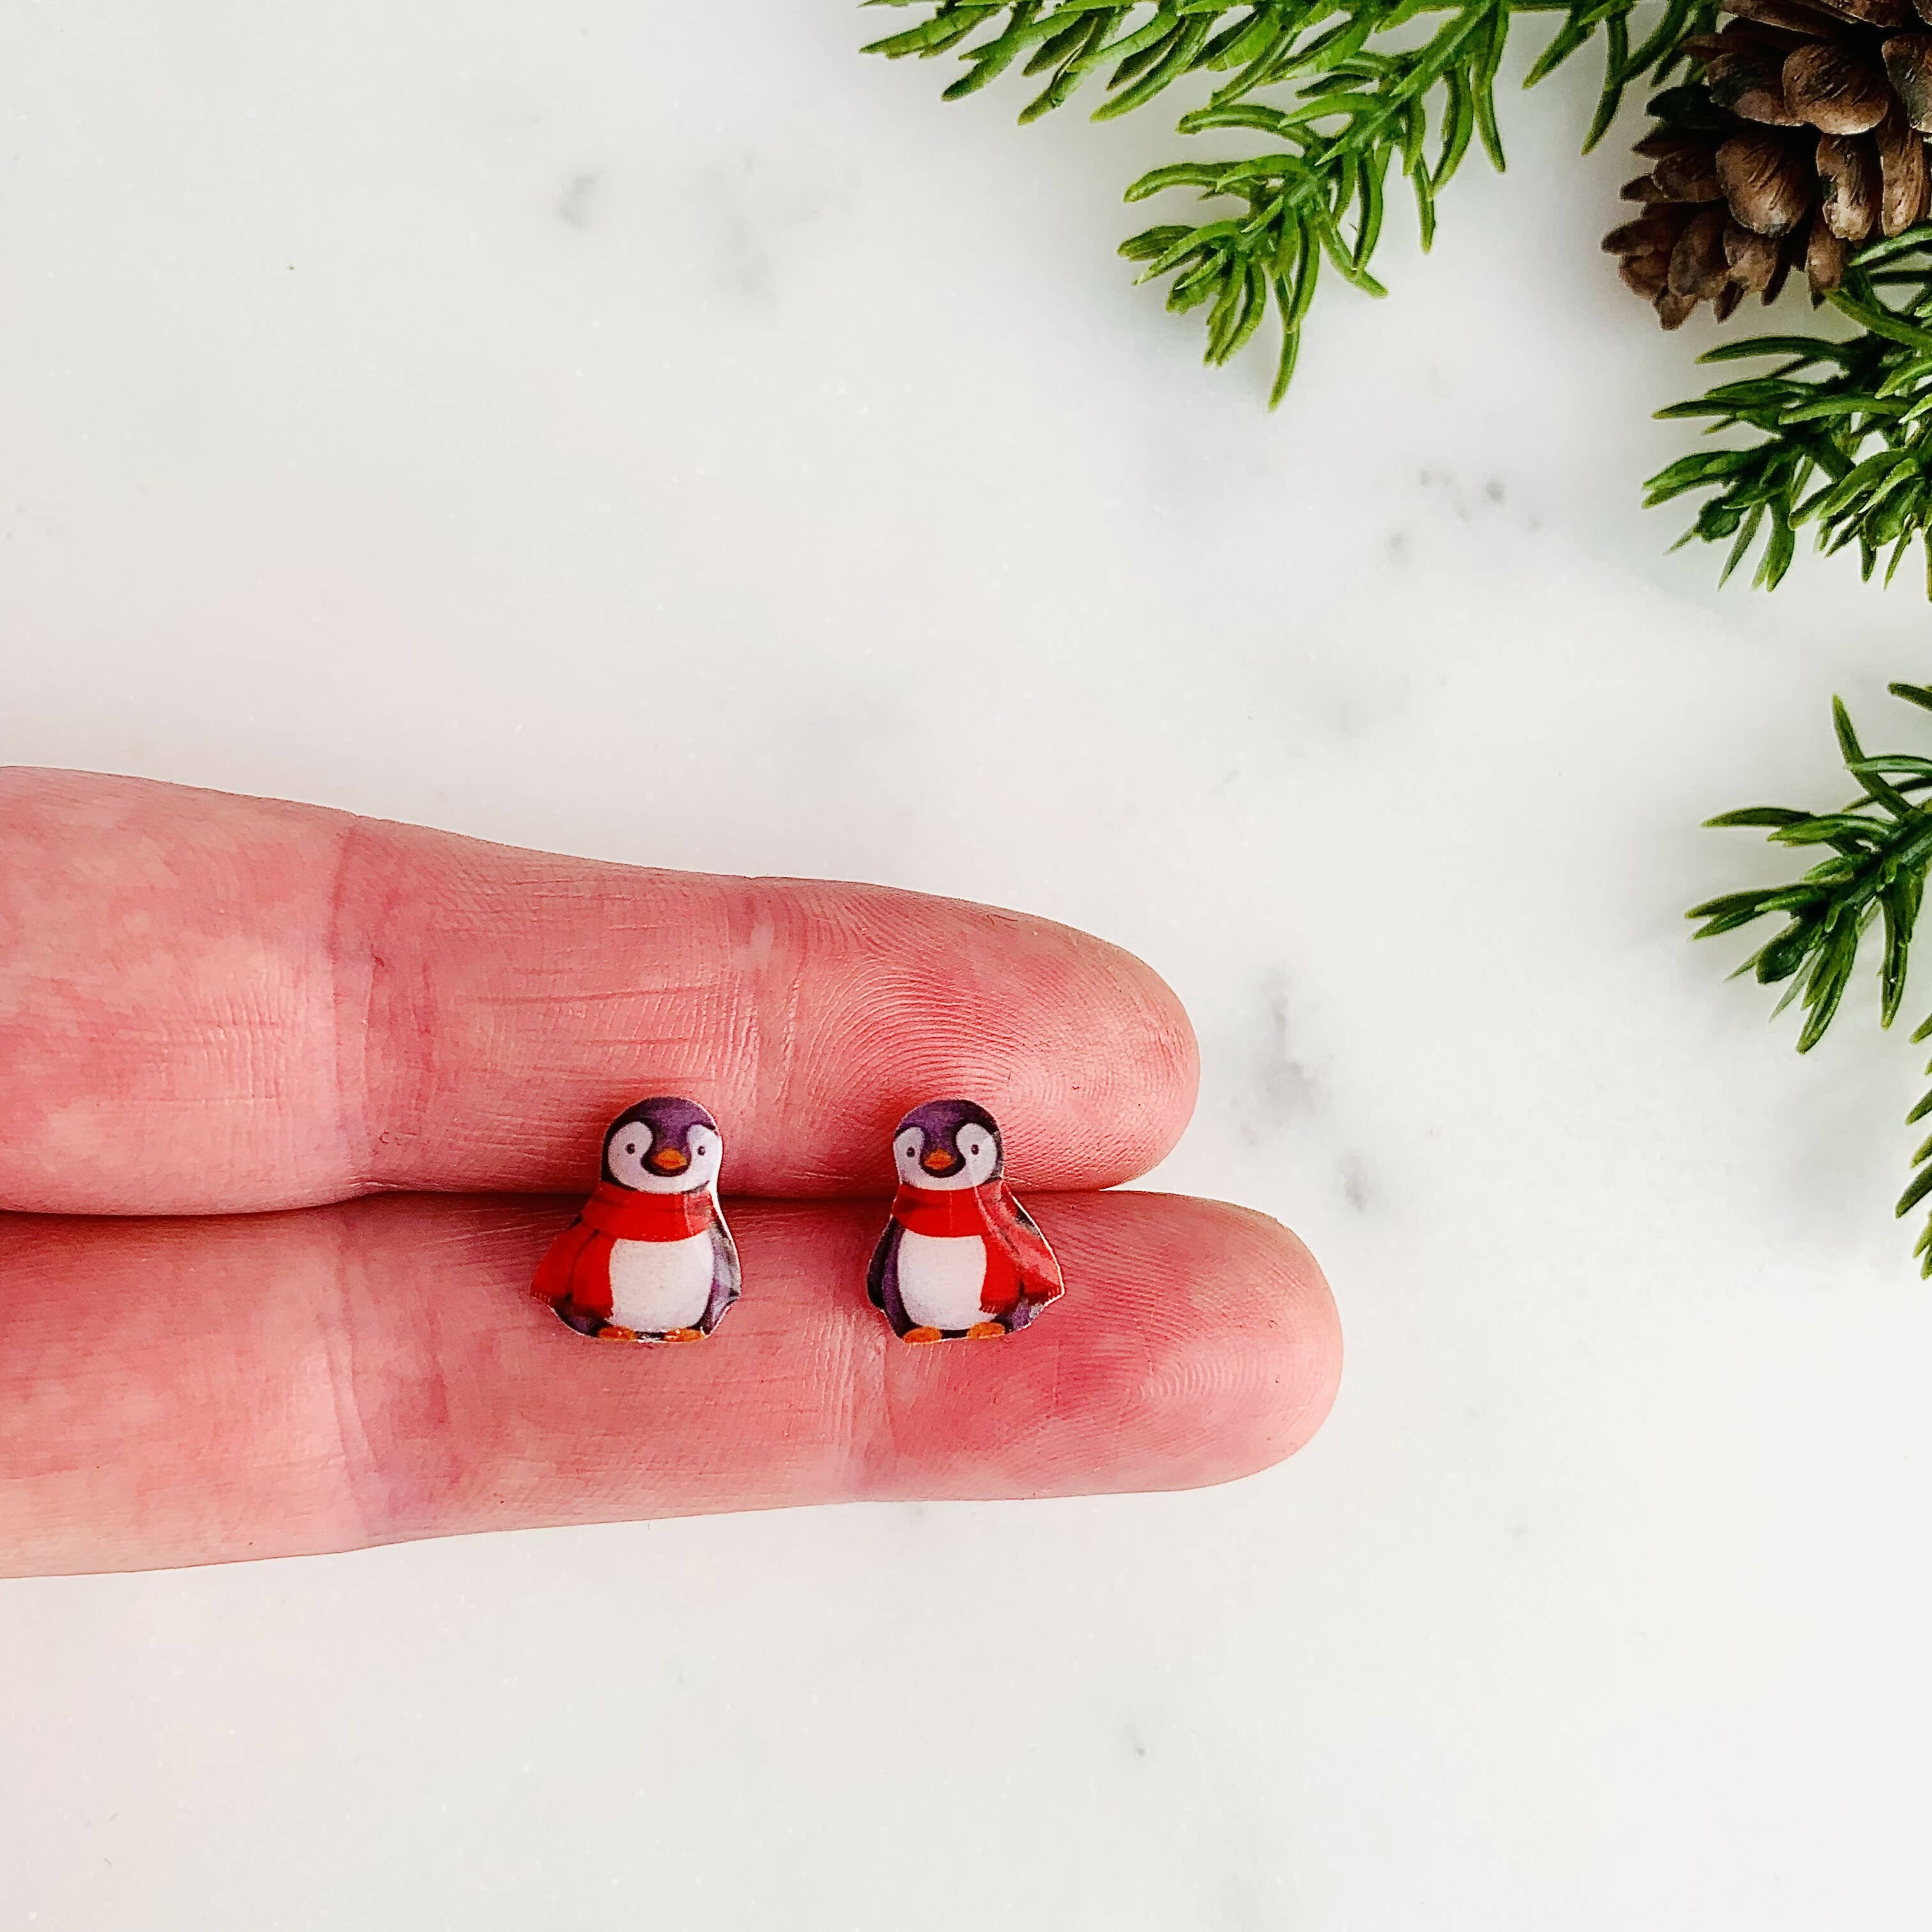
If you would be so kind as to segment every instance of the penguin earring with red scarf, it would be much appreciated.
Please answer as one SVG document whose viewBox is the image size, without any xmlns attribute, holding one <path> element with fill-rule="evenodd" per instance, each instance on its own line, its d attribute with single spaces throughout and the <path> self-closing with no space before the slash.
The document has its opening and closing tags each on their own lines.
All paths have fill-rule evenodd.
<svg viewBox="0 0 1932 1932">
<path fill-rule="evenodd" d="M 533 1289 L 572 1329 L 600 1340 L 649 1343 L 699 1341 L 711 1334 L 740 1293 L 740 1270 L 737 1252 L 716 1198 L 724 1139 L 708 1111 L 689 1100 L 665 1096 L 640 1102 L 617 1118 L 604 1135 L 600 1181 L 576 1219 L 556 1240 L 537 1269 Z"/>
<path fill-rule="evenodd" d="M 890 1221 L 874 1252 L 867 1279 L 869 1297 L 902 1340 L 921 1344 L 954 1339 L 996 1340 L 1023 1328 L 1064 1291 L 1058 1264 L 1037 1225 L 1014 1198 L 1004 1178 L 1004 1148 L 1000 1130 L 989 1112 L 971 1101 L 955 1099 L 931 1101 L 908 1114 L 893 1134 L 893 1153 L 898 1184 Z"/>
</svg>

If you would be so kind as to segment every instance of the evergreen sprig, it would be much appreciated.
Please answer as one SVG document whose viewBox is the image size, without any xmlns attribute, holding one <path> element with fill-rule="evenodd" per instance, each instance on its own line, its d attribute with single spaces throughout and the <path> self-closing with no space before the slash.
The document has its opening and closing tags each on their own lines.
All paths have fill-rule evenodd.
<svg viewBox="0 0 1932 1932">
<path fill-rule="evenodd" d="M 1820 549 L 1828 554 L 1856 544 L 1867 579 L 1885 553 L 1888 582 L 1916 541 L 1926 546 L 1928 594 L 1932 594 L 1932 223 L 1867 245 L 1851 258 L 1843 286 L 1827 299 L 1862 332 L 1844 341 L 1814 335 L 1766 336 L 1726 344 L 1702 357 L 1706 363 L 1776 358 L 1769 373 L 1719 385 L 1703 397 L 1660 412 L 1664 418 L 1708 418 L 1712 428 L 1756 430 L 1760 440 L 1742 446 L 1703 449 L 1681 458 L 1649 482 L 1646 503 L 1654 506 L 1691 493 L 1709 492 L 1685 538 L 1731 544 L 1721 576 L 1727 578 L 1763 535 L 1754 583 L 1774 588 L 1790 566 L 1800 526 L 1814 524 Z"/>
<path fill-rule="evenodd" d="M 1131 6 L 1110 0 L 865 0 L 867 4 L 920 8 L 926 17 L 866 50 L 893 58 L 957 54 L 967 70 L 944 91 L 950 100 L 976 92 L 1015 66 L 1046 83 L 1021 112 L 1024 123 L 1058 108 L 1091 80 L 1102 89 L 1096 120 L 1133 111 L 1190 76 L 1210 76 L 1208 99 L 1180 118 L 1183 134 L 1237 130 L 1263 136 L 1271 146 L 1234 161 L 1182 161 L 1149 171 L 1126 190 L 1130 202 L 1183 188 L 1229 207 L 1202 221 L 1158 224 L 1128 238 L 1120 252 L 1142 266 L 1142 280 L 1168 280 L 1170 310 L 1207 310 L 1207 362 L 1224 364 L 1253 338 L 1273 304 L 1281 332 L 1270 406 L 1286 394 L 1322 263 L 1372 296 L 1386 292 L 1369 266 L 1382 229 L 1390 171 L 1410 183 L 1425 249 L 1436 230 L 1436 196 L 1476 141 L 1499 170 L 1504 164 L 1494 90 L 1512 19 L 1517 13 L 1556 13 L 1562 22 L 1526 83 L 1542 80 L 1601 30 L 1606 51 L 1604 80 L 1586 149 L 1606 131 L 1628 86 L 1670 67 L 1684 38 L 1708 22 L 1715 0 L 1668 0 L 1652 32 L 1633 48 L 1629 23 L 1637 0 L 1148 0 Z M 1418 21 L 1432 28 L 1412 45 Z"/>
<path fill-rule="evenodd" d="M 1711 826 L 1764 828 L 1772 843 L 1802 850 L 1828 848 L 1831 854 L 1790 884 L 1726 894 L 1692 909 L 1699 939 L 1731 932 L 1768 915 L 1783 914 L 1786 923 L 1740 968 L 1765 984 L 1786 986 L 1777 1011 L 1797 999 L 1805 1012 L 1797 1048 L 1808 1052 L 1822 1036 L 1838 1010 L 1868 932 L 1880 927 L 1880 1024 L 1889 1028 L 1903 1004 L 1911 943 L 1932 861 L 1932 812 L 1914 798 L 1932 790 L 1932 758 L 1916 754 L 1867 754 L 1842 700 L 1833 699 L 1833 716 L 1841 756 L 1861 794 L 1842 809 L 1818 814 L 1780 807 L 1756 807 L 1724 814 L 1707 822 Z M 1932 1194 L 1932 1138 L 1912 1156 L 1916 1173 L 1896 1207 L 1902 1217 Z M 1932 688 L 1894 682 L 1892 694 L 1922 709 L 1932 711 Z M 1916 1244 L 1923 1275 L 1932 1279 L 1932 1219 Z M 1913 1124 L 1932 1114 L 1931 1092 L 1906 1117 Z M 1932 1038 L 1931 1016 L 1912 1036 L 1916 1042 Z"/>
</svg>

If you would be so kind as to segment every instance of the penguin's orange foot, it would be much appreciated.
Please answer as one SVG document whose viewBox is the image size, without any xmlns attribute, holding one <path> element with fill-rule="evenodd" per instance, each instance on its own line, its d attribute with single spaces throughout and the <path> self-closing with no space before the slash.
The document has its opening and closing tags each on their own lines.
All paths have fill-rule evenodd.
<svg viewBox="0 0 1932 1932">
<path fill-rule="evenodd" d="M 704 1331 L 697 1328 L 680 1328 L 665 1331 L 662 1338 L 666 1342 L 688 1342 L 700 1341 L 705 1339 Z"/>
<path fill-rule="evenodd" d="M 640 1338 L 638 1331 L 624 1326 L 606 1324 L 598 1333 L 597 1339 L 602 1341 L 613 1342 L 637 1342 Z"/>
<path fill-rule="evenodd" d="M 921 1326 L 907 1330 L 902 1338 L 908 1343 L 922 1344 L 939 1342 L 944 1339 L 942 1331 L 936 1328 Z"/>
<path fill-rule="evenodd" d="M 1008 1332 L 999 1322 L 989 1321 L 973 1324 L 966 1332 L 966 1339 L 1000 1339 Z"/>
</svg>

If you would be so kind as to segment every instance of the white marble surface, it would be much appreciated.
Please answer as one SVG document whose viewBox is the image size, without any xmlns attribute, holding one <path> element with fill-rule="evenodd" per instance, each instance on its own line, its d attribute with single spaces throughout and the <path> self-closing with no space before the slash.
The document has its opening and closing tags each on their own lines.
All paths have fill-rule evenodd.
<svg viewBox="0 0 1932 1932">
<path fill-rule="evenodd" d="M 1925 605 L 1804 562 L 1775 601 L 1726 591 L 1636 487 L 1682 440 L 1647 412 L 1690 391 L 1697 334 L 1658 336 L 1595 250 L 1624 159 L 1575 160 L 1592 64 L 1507 107 L 1511 172 L 1466 172 L 1426 262 L 1394 214 L 1384 304 L 1325 292 L 1290 406 L 1270 419 L 1258 364 L 1219 376 L 1113 258 L 1122 183 L 1176 146 L 1161 121 L 1013 128 L 1014 95 L 942 110 L 939 71 L 858 59 L 869 16 L 841 0 L 292 8 L 66 3 L 0 14 L 0 754 L 303 797 L 564 850 L 694 866 L 861 876 L 1010 903 L 1094 928 L 1150 958 L 1189 1000 L 1206 1052 L 1200 1114 L 1157 1182 L 1264 1206 L 1310 1240 L 1340 1298 L 1351 1360 L 1330 1425 L 1295 1463 L 1216 1493 L 1026 1506 L 861 1509 L 486 1539 L 219 1571 L 0 1587 L 0 1918 L 62 1932 L 286 1928 L 1282 1928 L 1330 1932 L 1921 1927 L 1928 1915 L 1924 1388 L 1932 1304 L 1892 1222 L 1917 1066 L 1858 1010 L 1808 1063 L 1680 922 L 1690 898 L 1769 871 L 1695 821 L 1754 799 L 1833 797 L 1828 693 L 1876 712 L 1886 677 L 1925 675 Z M 946 1661 L 1014 1604 L 1052 1635 L 992 1673 Z M 893 809 L 968 765 L 994 779 L 995 823 Z M 573 1639 L 590 1623 L 625 1635 L 594 1670 Z"/>
</svg>

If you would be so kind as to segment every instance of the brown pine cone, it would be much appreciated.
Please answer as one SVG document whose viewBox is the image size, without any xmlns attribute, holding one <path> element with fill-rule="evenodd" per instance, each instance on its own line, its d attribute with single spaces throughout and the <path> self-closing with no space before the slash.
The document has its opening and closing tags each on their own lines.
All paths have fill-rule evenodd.
<svg viewBox="0 0 1932 1932">
<path fill-rule="evenodd" d="M 1932 196 L 1925 137 L 1932 128 L 1932 0 L 1719 0 L 1732 18 L 1722 31 L 1684 43 L 1700 70 L 1694 81 L 1662 93 L 1650 104 L 1658 124 L 1635 150 L 1654 166 L 1622 190 L 1644 211 L 1604 237 L 1627 286 L 1653 303 L 1665 328 L 1675 328 L 1706 298 L 1720 322 L 1751 292 L 1772 302 L 1793 266 L 1804 267 L 1815 303 L 1841 280 L 1848 249 L 1878 231 L 1892 236 L 1926 218 Z"/>
</svg>

